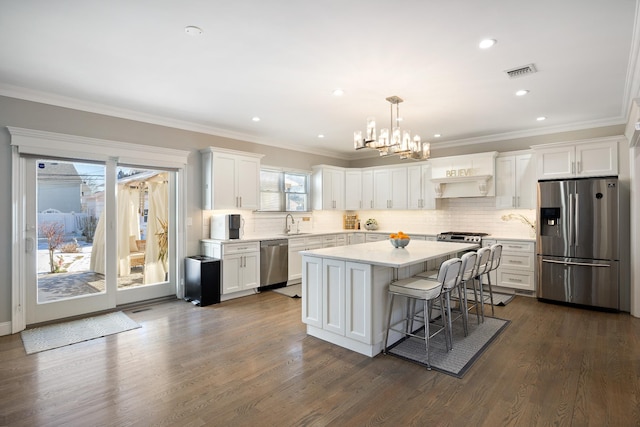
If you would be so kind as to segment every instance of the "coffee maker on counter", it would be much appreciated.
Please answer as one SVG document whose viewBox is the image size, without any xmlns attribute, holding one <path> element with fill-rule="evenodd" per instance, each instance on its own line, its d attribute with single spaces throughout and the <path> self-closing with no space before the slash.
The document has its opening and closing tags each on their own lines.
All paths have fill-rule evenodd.
<svg viewBox="0 0 640 427">
<path fill-rule="evenodd" d="M 223 240 L 240 239 L 242 235 L 242 219 L 240 214 L 221 214 L 217 215 L 212 215 L 210 222 L 210 237 L 213 239 Z"/>
</svg>

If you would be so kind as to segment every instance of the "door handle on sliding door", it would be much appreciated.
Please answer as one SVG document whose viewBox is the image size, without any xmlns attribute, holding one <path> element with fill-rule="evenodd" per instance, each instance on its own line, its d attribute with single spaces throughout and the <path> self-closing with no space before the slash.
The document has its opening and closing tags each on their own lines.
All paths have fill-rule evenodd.
<svg viewBox="0 0 640 427">
<path fill-rule="evenodd" d="M 35 247 L 35 239 L 31 237 L 29 237 L 25 239 L 25 251 L 28 253 L 32 253 Z"/>
</svg>

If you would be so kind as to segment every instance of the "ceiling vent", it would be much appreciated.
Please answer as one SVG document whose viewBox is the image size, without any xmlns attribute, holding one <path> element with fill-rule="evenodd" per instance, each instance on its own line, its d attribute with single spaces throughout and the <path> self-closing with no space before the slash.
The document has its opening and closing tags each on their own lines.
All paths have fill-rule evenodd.
<svg viewBox="0 0 640 427">
<path fill-rule="evenodd" d="M 508 76 L 510 79 L 522 77 L 537 72 L 536 68 L 535 68 L 534 64 L 530 64 L 523 66 L 504 71 Z"/>
</svg>

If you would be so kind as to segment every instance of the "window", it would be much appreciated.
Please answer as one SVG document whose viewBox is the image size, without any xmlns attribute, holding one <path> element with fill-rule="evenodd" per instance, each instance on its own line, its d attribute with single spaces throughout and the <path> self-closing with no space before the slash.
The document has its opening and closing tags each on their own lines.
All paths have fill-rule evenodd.
<svg viewBox="0 0 640 427">
<path fill-rule="evenodd" d="M 272 169 L 262 169 L 260 175 L 260 211 L 308 211 L 308 205 L 309 173 L 301 172 L 284 171 Z"/>
</svg>

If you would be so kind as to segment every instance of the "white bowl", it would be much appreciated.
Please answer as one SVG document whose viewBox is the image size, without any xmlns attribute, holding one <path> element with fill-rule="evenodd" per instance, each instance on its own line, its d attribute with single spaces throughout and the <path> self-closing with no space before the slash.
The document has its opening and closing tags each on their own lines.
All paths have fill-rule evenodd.
<svg viewBox="0 0 640 427">
<path fill-rule="evenodd" d="M 409 238 L 390 238 L 390 241 L 393 246 L 397 248 L 403 248 L 407 246 L 409 244 L 410 240 Z"/>
</svg>

